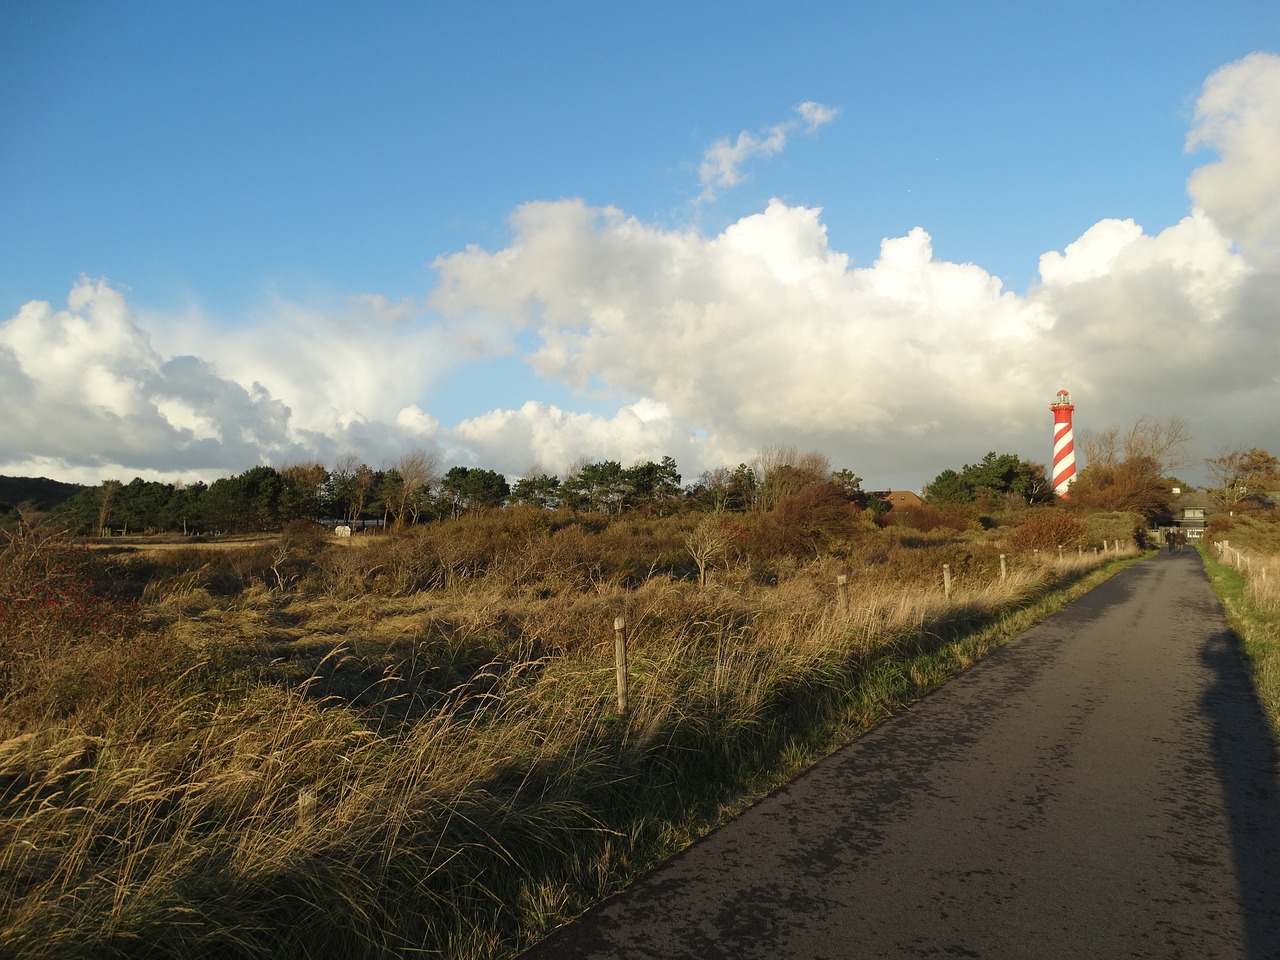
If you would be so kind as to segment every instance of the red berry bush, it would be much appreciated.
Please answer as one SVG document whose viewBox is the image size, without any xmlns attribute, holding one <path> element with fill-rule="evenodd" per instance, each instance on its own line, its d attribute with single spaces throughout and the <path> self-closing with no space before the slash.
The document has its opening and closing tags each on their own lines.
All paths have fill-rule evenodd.
<svg viewBox="0 0 1280 960">
<path fill-rule="evenodd" d="M 81 696 L 101 686 L 108 673 L 113 677 L 130 657 L 124 648 L 136 633 L 139 620 L 136 603 L 114 596 L 103 562 L 90 550 L 59 534 L 24 527 L 0 534 L 0 704 L 10 716 L 20 700 L 39 705 L 41 712 L 74 713 Z"/>
</svg>

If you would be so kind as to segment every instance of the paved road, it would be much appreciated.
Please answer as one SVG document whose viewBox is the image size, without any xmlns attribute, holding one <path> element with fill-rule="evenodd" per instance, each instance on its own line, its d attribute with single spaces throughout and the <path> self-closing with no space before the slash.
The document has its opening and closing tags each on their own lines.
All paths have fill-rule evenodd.
<svg viewBox="0 0 1280 960">
<path fill-rule="evenodd" d="M 1126 570 L 991 656 L 941 690 L 848 747 L 525 955 L 530 960 L 586 958 L 965 958 L 1280 958 L 1280 786 L 1275 751 L 1240 655 L 1195 553 L 1155 556 Z"/>
</svg>

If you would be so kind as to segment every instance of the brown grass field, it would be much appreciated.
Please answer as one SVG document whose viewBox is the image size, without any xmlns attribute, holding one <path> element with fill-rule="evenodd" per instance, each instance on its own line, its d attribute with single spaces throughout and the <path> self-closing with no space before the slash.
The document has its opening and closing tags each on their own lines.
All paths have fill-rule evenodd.
<svg viewBox="0 0 1280 960">
<path fill-rule="evenodd" d="M 1079 518 L 1043 508 L 984 525 L 964 518 L 937 529 L 877 525 L 855 513 L 832 525 L 751 515 L 604 518 L 512 509 L 342 542 L 301 524 L 278 535 L 197 544 L 136 537 L 89 545 L 30 529 L 9 534 L 0 564 L 0 954 L 27 957 L 391 957 L 416 952 L 457 958 L 508 957 L 836 747 L 929 690 L 1138 554 L 1129 514 Z M 625 618 L 629 709 L 619 711 L 614 623 Z"/>
</svg>

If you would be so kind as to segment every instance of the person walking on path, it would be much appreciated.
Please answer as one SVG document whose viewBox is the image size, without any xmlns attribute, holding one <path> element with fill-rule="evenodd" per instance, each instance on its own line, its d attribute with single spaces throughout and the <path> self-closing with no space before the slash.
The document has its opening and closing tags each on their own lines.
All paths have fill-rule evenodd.
<svg viewBox="0 0 1280 960">
<path fill-rule="evenodd" d="M 854 742 L 525 954 L 526 960 L 751 958 L 968 957 L 1052 960 L 1087 957 L 1280 958 L 1280 786 L 1276 748 L 1237 646 L 1196 554 L 1158 554 L 1119 573 L 1062 611 L 993 653 L 958 678 Z"/>
</svg>

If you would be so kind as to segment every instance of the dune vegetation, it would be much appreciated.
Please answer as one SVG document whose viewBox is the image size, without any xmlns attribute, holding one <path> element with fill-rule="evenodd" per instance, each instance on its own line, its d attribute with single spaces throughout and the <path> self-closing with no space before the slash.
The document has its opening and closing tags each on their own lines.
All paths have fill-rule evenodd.
<svg viewBox="0 0 1280 960">
<path fill-rule="evenodd" d="M 0 545 L 0 954 L 27 957 L 508 957 L 978 658 L 1140 554 L 1132 514 L 1079 515 L 1044 506 L 995 515 L 900 510 L 896 520 L 790 499 L 769 512 L 613 516 L 519 507 L 470 513 L 396 533 L 336 539 L 312 524 L 291 524 L 281 534 L 203 545 L 179 538 L 93 544 L 37 527 L 18 526 Z M 616 645 L 626 638 L 627 709 L 620 709 Z"/>
</svg>

